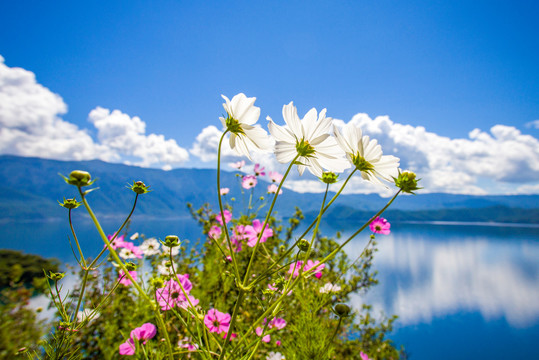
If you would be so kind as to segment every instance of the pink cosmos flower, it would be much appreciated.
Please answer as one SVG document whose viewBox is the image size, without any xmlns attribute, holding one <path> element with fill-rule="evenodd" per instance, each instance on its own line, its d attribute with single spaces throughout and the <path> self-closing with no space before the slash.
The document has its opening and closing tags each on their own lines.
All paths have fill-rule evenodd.
<svg viewBox="0 0 539 360">
<path fill-rule="evenodd" d="M 390 224 L 386 219 L 381 217 L 376 217 L 369 225 L 369 226 L 372 232 L 380 234 L 388 235 L 390 232 Z"/>
<path fill-rule="evenodd" d="M 261 340 L 262 342 L 269 343 L 271 340 L 271 338 L 269 334 L 263 336 Z M 261 327 L 257 327 L 255 331 L 257 335 L 258 336 L 262 336 L 263 330 L 263 328 Z"/>
<path fill-rule="evenodd" d="M 111 243 L 112 248 L 116 250 L 117 249 L 120 247 L 123 247 L 124 239 L 124 234 L 117 236 Z M 108 240 L 110 241 L 113 239 L 114 235 L 107 235 Z M 106 245 L 105 246 L 106 248 Z"/>
<path fill-rule="evenodd" d="M 290 266 L 289 271 L 286 273 L 291 274 L 292 274 L 292 277 L 295 278 L 299 275 L 299 272 L 303 265 L 303 261 L 300 260 L 295 263 L 291 263 Z"/>
<path fill-rule="evenodd" d="M 281 341 L 279 340 L 278 339 L 275 343 L 276 346 L 281 346 Z"/>
<path fill-rule="evenodd" d="M 255 176 L 264 176 L 266 174 L 264 170 L 266 169 L 259 164 L 255 164 L 254 169 Z"/>
<path fill-rule="evenodd" d="M 220 195 L 222 196 L 228 194 L 230 190 L 229 188 L 221 188 L 220 191 Z"/>
<path fill-rule="evenodd" d="M 267 193 L 273 193 L 273 194 L 277 192 L 278 188 L 278 186 L 274 184 L 270 184 L 267 189 Z M 280 195 L 284 192 L 283 191 L 281 188 L 279 191 L 279 195 Z"/>
<path fill-rule="evenodd" d="M 247 245 L 250 247 L 254 247 L 260 234 L 262 231 L 263 224 L 258 219 L 254 219 L 252 225 L 245 226 L 245 233 L 248 240 Z M 260 241 L 260 243 L 266 242 L 267 238 L 273 236 L 273 231 L 270 227 L 266 227 L 263 232 Z"/>
<path fill-rule="evenodd" d="M 225 223 L 228 223 L 232 218 L 232 213 L 228 210 L 225 209 L 223 212 L 224 213 Z M 221 212 L 216 216 L 216 220 L 221 226 L 223 225 L 222 218 L 222 213 Z"/>
<path fill-rule="evenodd" d="M 234 163 L 229 163 L 229 166 L 236 169 L 240 170 L 244 165 L 245 167 L 245 162 L 246 161 L 242 160 Z"/>
<path fill-rule="evenodd" d="M 187 349 L 190 352 L 194 351 L 198 349 L 198 345 L 197 344 L 193 344 L 191 343 L 192 339 L 188 337 L 186 337 L 178 341 L 178 346 L 181 348 Z"/>
<path fill-rule="evenodd" d="M 318 260 L 313 262 L 313 261 L 309 259 L 304 269 L 304 273 L 305 272 L 315 267 L 316 267 L 314 274 L 315 274 L 315 277 L 319 279 L 322 275 L 322 271 L 325 267 L 325 264 L 317 265 L 321 262 Z"/>
<path fill-rule="evenodd" d="M 247 175 L 242 178 L 242 187 L 245 189 L 249 189 L 254 188 L 257 184 L 257 180 L 256 176 L 252 175 Z"/>
<path fill-rule="evenodd" d="M 156 334 L 157 333 L 157 329 L 155 325 L 151 323 L 146 323 L 139 327 L 138 327 L 131 331 L 130 335 L 132 340 L 139 340 L 139 341 L 153 338 Z"/>
<path fill-rule="evenodd" d="M 208 328 L 210 332 L 217 332 L 215 333 L 227 332 L 229 331 L 231 315 L 227 313 L 223 313 L 213 308 L 209 310 L 204 319 L 204 323 Z"/>
<path fill-rule="evenodd" d="M 133 339 L 129 338 L 125 343 L 120 344 L 119 349 L 119 354 L 122 355 L 128 355 L 130 356 L 135 354 L 135 345 Z"/>
<path fill-rule="evenodd" d="M 194 305 L 198 304 L 198 300 L 188 294 L 192 288 L 192 283 L 190 282 L 188 273 L 183 275 L 177 275 L 177 282 L 172 279 L 165 282 L 165 286 L 156 290 L 156 297 L 158 302 L 161 307 L 161 310 L 166 311 L 171 309 L 176 306 L 182 307 L 184 309 L 190 306 L 189 301 Z M 184 291 L 188 296 L 189 300 L 185 296 Z"/>
<path fill-rule="evenodd" d="M 367 354 L 366 354 L 362 351 L 361 350 L 360 355 L 361 359 L 364 360 L 370 360 L 370 359 Z"/>
<path fill-rule="evenodd" d="M 283 329 L 286 325 L 287 323 L 284 319 L 280 318 L 275 318 L 270 322 L 269 326 L 270 328 L 274 328 L 273 327 L 279 330 Z"/>
<path fill-rule="evenodd" d="M 314 267 L 316 267 L 315 272 L 315 276 L 319 279 L 322 275 L 322 271 L 325 267 L 325 264 L 318 265 L 319 261 L 318 260 L 314 262 L 313 261 L 309 259 L 302 272 L 306 272 Z M 299 272 L 303 265 L 303 261 L 298 261 L 298 262 L 294 264 L 294 263 L 291 264 L 289 269 L 288 274 L 292 274 L 293 271 L 293 278 L 297 277 L 299 274 Z"/>
<path fill-rule="evenodd" d="M 280 183 L 282 181 L 283 177 L 283 175 L 277 172 L 273 172 L 271 170 L 268 174 L 273 183 Z"/>
<path fill-rule="evenodd" d="M 132 284 L 132 281 L 127 277 L 123 271 L 122 269 L 121 271 L 120 269 L 118 278 L 120 279 L 119 282 L 121 284 L 125 286 L 128 286 Z M 136 282 L 137 280 L 137 272 L 135 271 L 129 271 L 129 273 Z"/>
<path fill-rule="evenodd" d="M 221 227 L 215 225 L 211 227 L 208 233 L 208 236 L 216 240 L 219 239 L 222 233 Z"/>
</svg>

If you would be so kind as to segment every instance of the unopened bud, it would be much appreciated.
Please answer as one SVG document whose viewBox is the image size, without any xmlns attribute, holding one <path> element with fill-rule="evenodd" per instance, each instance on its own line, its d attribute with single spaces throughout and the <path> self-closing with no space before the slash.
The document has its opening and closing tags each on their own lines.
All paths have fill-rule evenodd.
<svg viewBox="0 0 539 360">
<path fill-rule="evenodd" d="M 328 172 L 330 171 L 323 173 L 321 178 L 320 179 L 323 183 L 330 184 L 336 183 L 338 180 L 338 175 L 332 172 Z"/>
<path fill-rule="evenodd" d="M 125 266 L 128 271 L 135 271 L 137 267 L 137 265 L 132 262 L 129 262 L 125 263 Z"/>
<path fill-rule="evenodd" d="M 151 285 L 155 288 L 162 288 L 164 285 L 164 280 L 162 278 L 158 277 L 156 278 L 152 278 L 151 281 Z"/>
<path fill-rule="evenodd" d="M 147 186 L 141 181 L 135 181 L 132 186 L 129 186 L 130 189 L 136 193 L 140 195 L 140 194 L 144 194 L 149 192 L 149 186 Z"/>
<path fill-rule="evenodd" d="M 349 306 L 345 304 L 340 303 L 340 304 L 335 305 L 334 310 L 336 314 L 340 317 L 347 317 L 350 313 L 351 310 Z"/>
<path fill-rule="evenodd" d="M 172 247 L 176 247 L 180 245 L 180 242 L 178 236 L 173 235 L 169 235 L 165 237 L 165 241 L 163 242 L 161 242 L 164 246 L 172 248 Z"/>
<path fill-rule="evenodd" d="M 48 276 L 51 280 L 56 281 L 58 281 L 65 277 L 65 273 L 54 273 L 51 271 L 49 271 L 49 275 Z"/>
<path fill-rule="evenodd" d="M 91 177 L 90 173 L 85 171 L 79 170 L 75 170 L 70 173 L 69 178 L 62 176 L 67 183 L 73 185 L 80 187 L 88 186 L 92 184 L 95 180 L 91 182 Z"/>
<path fill-rule="evenodd" d="M 78 201 L 74 198 L 70 199 L 65 199 L 65 197 L 63 203 L 58 202 L 60 205 L 61 206 L 68 209 L 73 209 L 78 207 L 83 203 L 77 202 Z"/>
<path fill-rule="evenodd" d="M 297 245 L 300 250 L 301 251 L 305 252 L 309 250 L 310 245 L 309 241 L 305 239 L 301 239 L 298 243 Z"/>
<path fill-rule="evenodd" d="M 397 178 L 393 178 L 396 186 L 400 188 L 403 192 L 407 193 L 414 194 L 413 191 L 421 189 L 418 185 L 418 179 L 416 179 L 416 174 L 410 171 L 405 171 L 401 173 L 399 169 L 399 173 Z"/>
</svg>

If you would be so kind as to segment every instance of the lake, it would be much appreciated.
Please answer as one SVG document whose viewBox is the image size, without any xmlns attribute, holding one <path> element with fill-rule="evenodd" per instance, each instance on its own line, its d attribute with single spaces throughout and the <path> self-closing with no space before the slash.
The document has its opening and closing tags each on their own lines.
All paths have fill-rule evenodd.
<svg viewBox="0 0 539 360">
<path fill-rule="evenodd" d="M 398 344 L 403 344 L 412 359 L 503 359 L 514 358 L 539 359 L 539 227 L 496 224 L 453 224 L 443 223 L 413 224 L 393 223 L 390 236 L 378 235 L 379 251 L 374 258 L 374 267 L 378 272 L 379 284 L 365 296 L 356 296 L 353 301 L 355 306 L 365 302 L 373 305 L 377 313 L 396 314 L 400 317 L 391 338 Z M 36 253 L 48 257 L 56 257 L 65 262 L 73 262 L 73 256 L 68 245 L 69 228 L 67 222 L 38 222 L 18 223 L 0 223 L 3 235 L 0 247 L 23 250 L 28 253 Z M 182 239 L 198 239 L 201 231 L 192 219 L 146 221 L 135 219 L 130 229 L 152 236 L 163 237 L 169 234 L 177 234 Z M 88 255 L 102 249 L 102 243 L 88 219 L 81 219 L 76 228 L 83 247 Z M 368 234 L 364 233 L 345 247 L 351 257 L 359 255 L 367 241 Z M 325 234 L 332 234 L 339 230 L 343 230 L 344 238 L 356 229 L 333 229 L 327 223 L 322 229 Z M 116 222 L 104 221 L 103 226 L 107 234 L 114 231 Z"/>
</svg>

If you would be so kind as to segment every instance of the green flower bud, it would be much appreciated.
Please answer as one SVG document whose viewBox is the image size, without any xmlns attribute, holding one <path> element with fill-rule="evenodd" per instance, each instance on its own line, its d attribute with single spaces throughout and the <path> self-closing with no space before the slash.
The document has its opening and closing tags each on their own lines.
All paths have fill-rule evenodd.
<svg viewBox="0 0 539 360">
<path fill-rule="evenodd" d="M 335 313 L 340 317 L 345 317 L 349 316 L 351 310 L 349 306 L 345 304 L 340 303 L 340 304 L 335 305 L 334 310 Z"/>
<path fill-rule="evenodd" d="M 414 194 L 413 191 L 421 189 L 418 185 L 418 179 L 416 179 L 416 174 L 410 171 L 406 171 L 402 172 L 399 169 L 399 173 L 397 178 L 393 178 L 396 186 L 400 188 L 403 192 L 407 193 Z"/>
<path fill-rule="evenodd" d="M 129 186 L 130 189 L 136 193 L 140 195 L 140 194 L 144 194 L 150 192 L 149 187 L 150 186 L 146 186 L 142 181 L 136 181 L 138 182 L 134 182 L 132 186 Z"/>
<path fill-rule="evenodd" d="M 309 241 L 305 239 L 301 239 L 298 243 L 297 246 L 300 250 L 301 251 L 305 252 L 309 250 L 310 245 Z"/>
<path fill-rule="evenodd" d="M 322 175 L 322 177 L 320 179 L 323 183 L 330 184 L 336 183 L 338 180 L 338 174 L 336 174 L 332 172 L 324 172 Z"/>
<path fill-rule="evenodd" d="M 65 277 L 65 273 L 54 273 L 51 271 L 49 271 L 49 275 L 48 276 L 51 280 L 56 281 L 58 281 Z"/>
<path fill-rule="evenodd" d="M 164 247 L 165 246 L 170 248 L 179 246 L 180 244 L 180 242 L 178 236 L 173 235 L 169 235 L 165 237 L 165 242 L 161 241 Z"/>
<path fill-rule="evenodd" d="M 135 271 L 137 267 L 137 265 L 132 262 L 129 262 L 125 263 L 125 266 L 128 271 Z"/>
<path fill-rule="evenodd" d="M 92 182 L 90 173 L 80 170 L 75 170 L 70 173 L 69 178 L 67 178 L 64 176 L 60 174 L 68 184 L 78 186 L 76 187 L 81 187 L 88 186 L 94 183 L 95 181 L 94 179 Z"/>
<path fill-rule="evenodd" d="M 65 208 L 69 209 L 73 209 L 78 207 L 83 203 L 77 202 L 75 198 L 69 199 L 65 199 L 65 197 L 63 203 L 60 203 L 58 200 L 59 205 Z"/>
<path fill-rule="evenodd" d="M 155 288 L 162 288 L 164 285 L 164 280 L 162 278 L 158 277 L 156 278 L 152 278 L 151 281 L 151 285 Z"/>
</svg>

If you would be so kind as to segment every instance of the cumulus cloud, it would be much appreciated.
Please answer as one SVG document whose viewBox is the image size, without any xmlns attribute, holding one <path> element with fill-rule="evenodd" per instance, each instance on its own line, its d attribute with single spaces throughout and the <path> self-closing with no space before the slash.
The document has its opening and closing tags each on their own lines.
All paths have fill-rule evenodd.
<svg viewBox="0 0 539 360">
<path fill-rule="evenodd" d="M 468 138 L 453 139 L 429 132 L 423 126 L 416 127 L 395 123 L 386 116 L 381 116 L 371 119 L 367 114 L 358 114 L 349 121 L 362 128 L 365 133 L 377 139 L 386 153 L 401 157 L 401 167 L 410 169 L 417 172 L 426 191 L 477 194 L 483 194 L 487 192 L 479 184 L 482 178 L 489 179 L 500 184 L 515 184 L 534 183 L 539 182 L 539 140 L 532 136 L 523 134 L 516 127 L 501 125 L 492 126 L 489 133 L 476 129 L 470 132 Z M 336 120 L 337 127 L 345 124 L 342 120 Z"/>
<path fill-rule="evenodd" d="M 166 170 L 170 170 L 172 165 L 178 165 L 188 160 L 188 152 L 177 144 L 175 140 L 171 139 L 165 139 L 164 135 L 150 134 L 146 135 L 146 124 L 137 116 L 132 117 L 118 110 L 111 111 L 108 109 L 98 107 L 90 112 L 88 119 L 94 125 L 97 130 L 97 135 L 99 142 L 119 155 L 134 157 L 141 160 L 135 162 L 125 161 L 127 163 L 132 163 L 144 167 L 148 167 L 159 164 Z"/>
<path fill-rule="evenodd" d="M 66 160 L 81 160 L 98 159 L 106 161 L 131 163 L 142 166 L 160 166 L 168 168 L 188 160 L 188 153 L 173 140 L 166 140 L 163 135 L 145 134 L 145 123 L 138 117 L 131 117 L 116 110 L 112 111 L 98 107 L 90 113 L 89 120 L 96 127 L 98 140 L 94 140 L 86 130 L 66 121 L 60 117 L 67 112 L 67 106 L 61 97 L 37 82 L 34 73 L 21 68 L 11 68 L 5 65 L 3 57 L 0 56 L 0 154 L 7 154 Z"/>
</svg>

